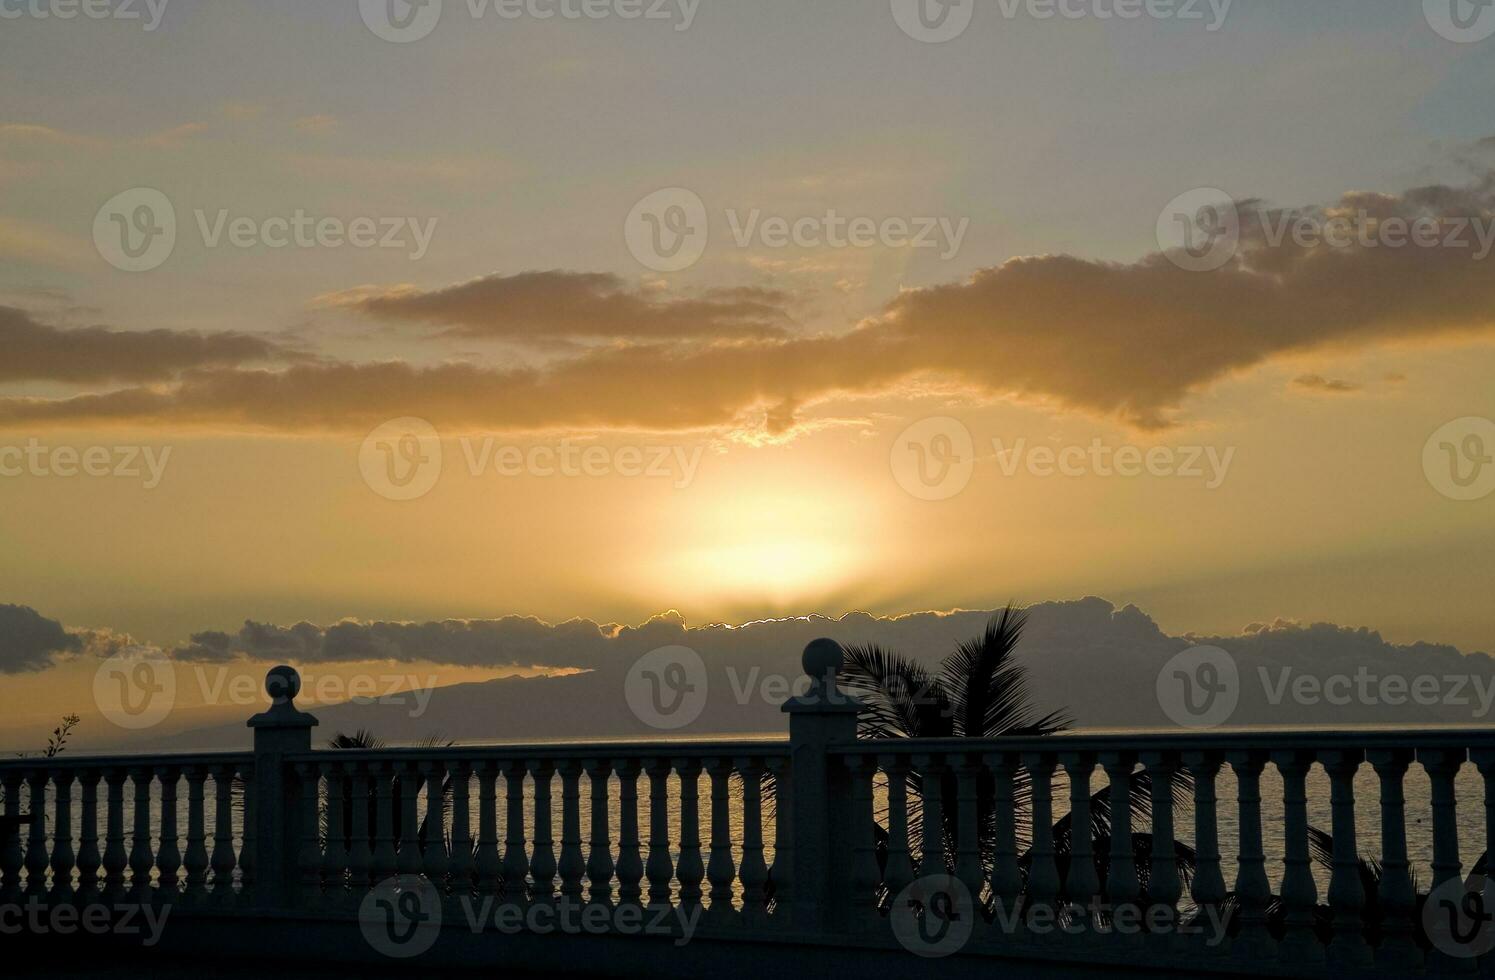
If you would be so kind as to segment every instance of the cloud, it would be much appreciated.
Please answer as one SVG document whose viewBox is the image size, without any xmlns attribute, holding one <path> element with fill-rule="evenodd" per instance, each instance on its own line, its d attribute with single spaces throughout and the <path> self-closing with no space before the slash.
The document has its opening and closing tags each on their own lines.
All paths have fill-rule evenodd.
<svg viewBox="0 0 1495 980">
<path fill-rule="evenodd" d="M 82 650 L 84 645 L 81 638 L 66 631 L 58 621 L 43 617 L 33 609 L 25 606 L 0 604 L 0 675 L 41 671 L 52 666 L 56 655 L 76 653 Z"/>
<path fill-rule="evenodd" d="M 76 383 L 132 382 L 137 383 L 169 380 L 188 368 L 286 359 L 287 353 L 271 342 L 247 334 L 227 333 L 204 334 L 160 329 L 145 331 L 118 331 L 100 326 L 66 329 L 43 324 L 19 308 L 0 306 L 0 382 L 43 380 Z"/>
<path fill-rule="evenodd" d="M 319 114 L 297 118 L 293 124 L 298 131 L 315 133 L 331 131 L 339 126 L 339 121 L 334 115 Z"/>
<path fill-rule="evenodd" d="M 899 393 L 931 380 L 974 399 L 1009 398 L 1109 419 L 1146 431 L 1179 425 L 1189 397 L 1232 375 L 1307 353 L 1489 339 L 1495 326 L 1495 257 L 1477 258 L 1485 244 L 1495 247 L 1495 170 L 1464 186 L 1431 185 L 1397 195 L 1353 193 L 1328 206 L 1284 212 L 1246 201 L 1239 254 L 1215 272 L 1187 272 L 1158 252 L 1131 263 L 1108 263 L 1064 255 L 1017 258 L 951 283 L 903 291 L 876 314 L 839 335 L 786 333 L 788 296 L 764 289 L 715 290 L 688 297 L 629 288 L 615 275 L 558 271 L 494 275 L 439 289 L 365 287 L 322 297 L 319 302 L 387 321 L 428 325 L 444 336 L 528 342 L 566 351 L 540 368 L 321 362 L 273 372 L 219 364 L 186 372 L 176 387 L 141 387 L 51 401 L 0 399 L 0 423 L 137 422 L 286 431 L 358 431 L 398 415 L 424 416 L 441 430 L 686 430 L 735 428 L 746 418 L 768 418 L 769 435 L 794 433 L 808 410 L 834 399 Z M 1306 240 L 1275 232 L 1300 218 L 1320 225 L 1352 214 L 1361 216 L 1369 241 Z M 1406 225 L 1431 221 L 1437 246 L 1408 243 Z M 1377 238 L 1398 222 L 1404 225 L 1399 248 Z"/>
<path fill-rule="evenodd" d="M 1363 386 L 1359 384 L 1339 379 L 1330 379 L 1318 374 L 1306 374 L 1294 378 L 1292 384 L 1296 387 L 1311 392 L 1325 394 L 1349 394 L 1361 391 Z"/>
<path fill-rule="evenodd" d="M 349 307 L 384 321 L 423 323 L 445 327 L 448 335 L 470 338 L 500 338 L 541 343 L 558 340 L 721 339 L 783 337 L 788 319 L 786 293 L 756 288 L 717 289 L 694 298 L 628 288 L 619 276 L 561 271 L 532 271 L 509 276 L 492 275 L 430 292 L 410 286 L 383 289 L 368 287 L 321 297 L 319 305 Z"/>
<path fill-rule="evenodd" d="M 743 624 L 690 626 L 678 613 L 665 613 L 635 627 L 578 619 L 556 625 L 529 617 L 413 623 L 348 621 L 323 628 L 306 622 L 288 626 L 249 622 L 234 634 L 212 634 L 212 657 L 186 647 L 174 652 L 178 660 L 220 663 L 228 656 L 258 663 L 287 662 L 314 672 L 319 665 L 379 661 L 470 668 L 540 667 L 558 675 L 540 681 L 500 680 L 437 691 L 411 738 L 435 730 L 460 738 L 572 737 L 628 734 L 638 726 L 624 699 L 624 677 L 640 656 L 664 646 L 686 646 L 699 654 L 706 668 L 708 707 L 693 731 L 783 731 L 778 704 L 759 696 L 765 682 L 799 680 L 801 650 L 813 639 L 827 635 L 844 644 L 875 643 L 933 665 L 983 628 L 992 610 L 957 610 L 878 616 L 859 611 L 837 618 L 805 616 Z M 1160 702 L 1160 677 L 1173 656 L 1198 643 L 1226 649 L 1237 666 L 1241 698 L 1232 725 L 1489 723 L 1495 703 L 1495 665 L 1488 656 L 1434 643 L 1392 644 L 1374 630 L 1329 624 L 1258 623 L 1230 636 L 1168 635 L 1142 610 L 1093 597 L 1032 605 L 1018 656 L 1026 666 L 1035 704 L 1043 710 L 1068 711 L 1082 726 L 1176 728 Z M 1286 669 L 1288 679 L 1367 675 L 1375 693 L 1382 678 L 1465 677 L 1464 698 L 1433 704 L 1409 698 L 1302 701 L 1274 695 Z M 366 723 L 393 737 L 402 737 L 396 704 L 376 722 L 327 713 L 323 722 L 353 727 Z M 563 708 L 578 702 L 589 705 L 584 718 Z"/>
</svg>

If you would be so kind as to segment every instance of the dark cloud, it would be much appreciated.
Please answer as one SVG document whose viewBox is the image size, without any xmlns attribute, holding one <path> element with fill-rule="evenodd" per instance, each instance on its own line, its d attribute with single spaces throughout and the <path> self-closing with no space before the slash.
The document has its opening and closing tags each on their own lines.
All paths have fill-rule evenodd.
<svg viewBox="0 0 1495 980">
<path fill-rule="evenodd" d="M 15 605 L 0 605 L 0 673 L 23 673 L 40 671 L 52 666 L 56 655 L 78 653 L 85 647 L 83 639 L 69 632 L 57 621 L 44 617 L 30 607 Z"/>
<path fill-rule="evenodd" d="M 658 290 L 629 289 L 620 277 L 608 274 L 559 271 L 534 271 L 508 276 L 496 274 L 430 292 L 410 287 L 355 290 L 322 298 L 324 304 L 351 307 L 381 320 L 423 323 L 446 327 L 448 335 L 470 338 L 500 338 L 537 343 L 578 340 L 719 339 L 780 337 L 789 321 L 787 293 L 755 288 L 711 290 L 699 296 L 678 296 Z"/>
<path fill-rule="evenodd" d="M 116 382 L 143 383 L 169 380 L 189 368 L 225 366 L 284 359 L 285 352 L 276 345 L 257 337 L 238 333 L 206 334 L 159 329 L 146 331 L 119 331 L 100 326 L 66 329 L 40 323 L 20 308 L 0 306 L 0 383 L 20 381 L 52 381 L 83 384 Z"/>
<path fill-rule="evenodd" d="M 1348 394 L 1361 391 L 1363 387 L 1359 384 L 1339 379 L 1332 379 L 1316 374 L 1307 374 L 1296 377 L 1292 382 L 1294 386 L 1312 392 L 1328 394 Z"/>
</svg>

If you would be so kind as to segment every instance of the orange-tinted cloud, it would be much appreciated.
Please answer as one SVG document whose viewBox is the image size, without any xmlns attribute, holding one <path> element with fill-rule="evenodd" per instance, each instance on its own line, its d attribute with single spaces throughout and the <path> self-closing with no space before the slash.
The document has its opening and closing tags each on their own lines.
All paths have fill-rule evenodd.
<svg viewBox="0 0 1495 980">
<path fill-rule="evenodd" d="M 20 309 L 0 305 L 0 383 L 39 380 L 71 383 L 148 382 L 170 380 L 187 368 L 222 366 L 283 359 L 286 353 L 274 343 L 247 334 L 231 333 L 204 334 L 160 329 L 145 331 L 119 331 L 100 326 L 66 329 L 40 323 Z"/>
<path fill-rule="evenodd" d="M 384 321 L 422 323 L 446 328 L 449 335 L 473 338 L 500 338 L 541 343 L 566 340 L 710 339 L 783 336 L 788 319 L 786 294 L 772 290 L 749 288 L 712 290 L 698 297 L 681 297 L 662 292 L 629 289 L 619 277 L 607 274 L 560 271 L 532 271 L 509 276 L 493 275 L 437 290 L 425 291 L 414 287 L 364 288 L 323 297 L 319 304 L 350 307 Z"/>
<path fill-rule="evenodd" d="M 56 401 L 0 399 L 0 424 L 109 421 L 299 430 L 357 431 L 401 414 L 425 417 L 444 430 L 638 429 L 681 430 L 730 426 L 765 412 L 776 431 L 791 431 L 801 410 L 836 397 L 881 394 L 930 376 L 963 388 L 975 397 L 1016 397 L 1156 430 L 1175 424 L 1189 396 L 1230 375 L 1303 353 L 1491 336 L 1495 321 L 1495 256 L 1478 257 L 1486 238 L 1495 238 L 1495 173 L 1464 187 L 1424 186 L 1399 196 L 1355 194 L 1324 208 L 1284 213 L 1246 204 L 1240 250 L 1228 264 L 1212 272 L 1188 272 L 1156 252 L 1128 265 L 1060 255 L 1015 259 L 957 282 L 902 292 L 878 314 L 843 334 L 811 337 L 783 332 L 785 295 L 763 290 L 718 291 L 687 299 L 630 290 L 612 275 L 549 271 L 488 277 L 438 290 L 363 289 L 325 299 L 382 319 L 434 325 L 447 334 L 569 344 L 602 341 L 540 368 L 503 370 L 470 365 L 300 364 L 279 372 L 219 366 L 186 372 L 176 388 L 139 388 Z M 1372 236 L 1345 244 L 1275 235 L 1285 220 L 1320 224 L 1355 213 Z M 1377 241 L 1380 230 L 1421 218 L 1437 232 L 1431 245 Z"/>
</svg>

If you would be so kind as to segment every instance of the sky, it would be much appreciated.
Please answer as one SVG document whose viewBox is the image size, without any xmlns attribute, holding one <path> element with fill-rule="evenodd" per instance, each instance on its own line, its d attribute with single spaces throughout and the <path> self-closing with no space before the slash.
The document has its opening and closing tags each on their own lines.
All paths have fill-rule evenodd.
<svg viewBox="0 0 1495 980">
<path fill-rule="evenodd" d="M 1495 321 L 1495 36 L 1495 8 L 1461 32 L 1428 4 L 1383 0 L 1157 5 L 1166 15 L 1122 19 L 1111 0 L 1073 0 L 1051 18 L 1042 3 L 979 0 L 917 12 L 912 2 L 453 2 L 97 2 L 73 17 L 51 0 L 0 1 L 0 601 L 91 639 L 30 658 L 11 634 L 11 688 L 42 713 L 64 705 L 53 661 L 126 643 L 182 650 L 244 626 L 533 618 L 635 624 L 671 609 L 692 624 L 862 611 L 880 615 L 1095 596 L 1143 607 L 1168 633 L 1230 634 L 1276 620 L 1370 626 L 1392 641 L 1495 651 L 1489 591 L 1495 579 Z"/>
</svg>

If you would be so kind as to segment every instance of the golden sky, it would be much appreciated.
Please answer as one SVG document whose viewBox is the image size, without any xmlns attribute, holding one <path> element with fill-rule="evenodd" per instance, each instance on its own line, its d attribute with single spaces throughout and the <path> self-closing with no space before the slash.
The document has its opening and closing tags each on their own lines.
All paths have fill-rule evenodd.
<svg viewBox="0 0 1495 980">
<path fill-rule="evenodd" d="M 909 36 L 887 12 L 768 4 L 703 7 L 690 20 L 475 23 L 456 5 L 427 38 L 391 42 L 358 18 L 356 3 L 301 9 L 171 5 L 158 25 L 8 20 L 0 47 L 0 601 L 111 639 L 176 649 L 198 634 L 268 624 L 533 618 L 638 624 L 669 608 L 695 623 L 862 610 L 883 614 L 1097 595 L 1141 605 L 1169 630 L 1227 633 L 1280 618 L 1371 626 L 1393 639 L 1494 650 L 1495 496 L 1476 495 L 1495 433 L 1495 108 L 1470 93 L 1489 90 L 1495 46 L 1446 40 L 1403 3 L 1334 3 L 1300 11 L 1233 9 L 1222 25 L 979 22 L 943 45 Z M 7 678 L 39 714 L 65 706 L 57 668 Z M 35 668 L 34 648 L 0 637 L 0 671 Z"/>
</svg>

